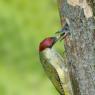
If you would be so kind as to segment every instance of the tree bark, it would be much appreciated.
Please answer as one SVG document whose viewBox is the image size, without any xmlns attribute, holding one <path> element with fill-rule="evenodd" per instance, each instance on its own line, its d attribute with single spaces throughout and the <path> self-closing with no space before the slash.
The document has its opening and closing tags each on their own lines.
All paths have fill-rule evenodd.
<svg viewBox="0 0 95 95">
<path fill-rule="evenodd" d="M 66 37 L 64 40 L 64 44 L 66 53 L 66 61 L 69 69 L 70 77 L 72 82 L 72 86 L 74 91 L 74 95 L 95 95 L 95 16 L 95 0 L 58 0 L 59 9 L 59 13 L 60 13 L 62 27 L 64 27 L 64 23 L 66 22 L 68 23 L 71 35 Z"/>
</svg>

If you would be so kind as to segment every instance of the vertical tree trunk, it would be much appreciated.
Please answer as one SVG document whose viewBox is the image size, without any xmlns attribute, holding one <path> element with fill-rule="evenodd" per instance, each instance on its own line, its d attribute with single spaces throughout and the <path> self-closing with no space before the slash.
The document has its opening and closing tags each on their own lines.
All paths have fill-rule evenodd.
<svg viewBox="0 0 95 95">
<path fill-rule="evenodd" d="M 72 84 L 74 91 L 74 95 L 95 95 L 95 18 L 94 20 L 95 12 L 95 0 L 58 0 L 59 8 L 59 12 L 60 14 L 62 27 L 64 27 L 65 20 L 69 25 L 71 35 L 65 38 L 64 43 L 65 45 L 66 55 L 68 67 L 70 71 L 70 75 L 72 83 Z"/>
</svg>

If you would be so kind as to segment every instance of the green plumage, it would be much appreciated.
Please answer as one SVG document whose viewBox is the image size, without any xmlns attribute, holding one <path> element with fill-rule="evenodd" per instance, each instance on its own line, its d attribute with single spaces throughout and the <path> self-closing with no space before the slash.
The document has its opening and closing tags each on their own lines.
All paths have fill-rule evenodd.
<svg viewBox="0 0 95 95">
<path fill-rule="evenodd" d="M 39 56 L 40 54 L 40 59 L 45 72 L 46 72 L 47 75 L 57 90 L 60 94 L 61 95 L 73 95 L 73 93 L 70 81 L 68 70 L 65 64 L 64 65 L 64 61 L 62 57 L 55 51 L 52 49 L 48 48 L 44 50 L 45 51 L 40 52 Z"/>
</svg>

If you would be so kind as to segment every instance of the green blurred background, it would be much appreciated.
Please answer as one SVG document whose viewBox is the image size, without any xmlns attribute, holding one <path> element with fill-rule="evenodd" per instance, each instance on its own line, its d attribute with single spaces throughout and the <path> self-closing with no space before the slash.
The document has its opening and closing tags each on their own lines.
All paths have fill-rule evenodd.
<svg viewBox="0 0 95 95">
<path fill-rule="evenodd" d="M 57 91 L 55 89 L 51 83 L 48 79 L 44 72 L 39 60 L 39 56 L 38 49 L 39 44 L 42 39 L 53 34 L 54 32 L 60 28 L 60 20 L 57 5 L 57 0 L 10 0 L 0 0 L 0 95 L 58 95 Z M 60 48 L 58 44 L 58 46 L 57 45 L 59 51 Z"/>
</svg>

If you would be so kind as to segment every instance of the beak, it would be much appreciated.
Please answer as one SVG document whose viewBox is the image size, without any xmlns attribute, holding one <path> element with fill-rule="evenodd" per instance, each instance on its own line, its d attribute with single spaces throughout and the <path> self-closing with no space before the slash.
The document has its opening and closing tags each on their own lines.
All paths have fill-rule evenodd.
<svg viewBox="0 0 95 95">
<path fill-rule="evenodd" d="M 62 32 L 62 34 L 59 30 L 59 34 L 58 32 L 56 36 L 56 41 L 60 40 L 61 41 L 66 37 L 68 33 L 65 32 L 67 31 Z"/>
<path fill-rule="evenodd" d="M 67 36 L 71 35 L 69 31 L 65 31 L 67 32 L 63 34 L 60 34 L 60 41 L 61 41 L 67 37 Z"/>
<path fill-rule="evenodd" d="M 57 39 L 63 40 L 67 35 L 71 35 L 70 34 L 69 30 L 70 32 L 68 24 L 66 23 L 64 27 L 60 30 L 55 33 L 55 34 L 59 35 L 59 38 Z"/>
<path fill-rule="evenodd" d="M 57 36 L 57 40 L 58 40 L 62 41 L 65 37 L 66 39 L 66 36 L 70 35 L 70 32 L 68 30 L 64 30 L 63 32 L 58 31 Z"/>
</svg>

